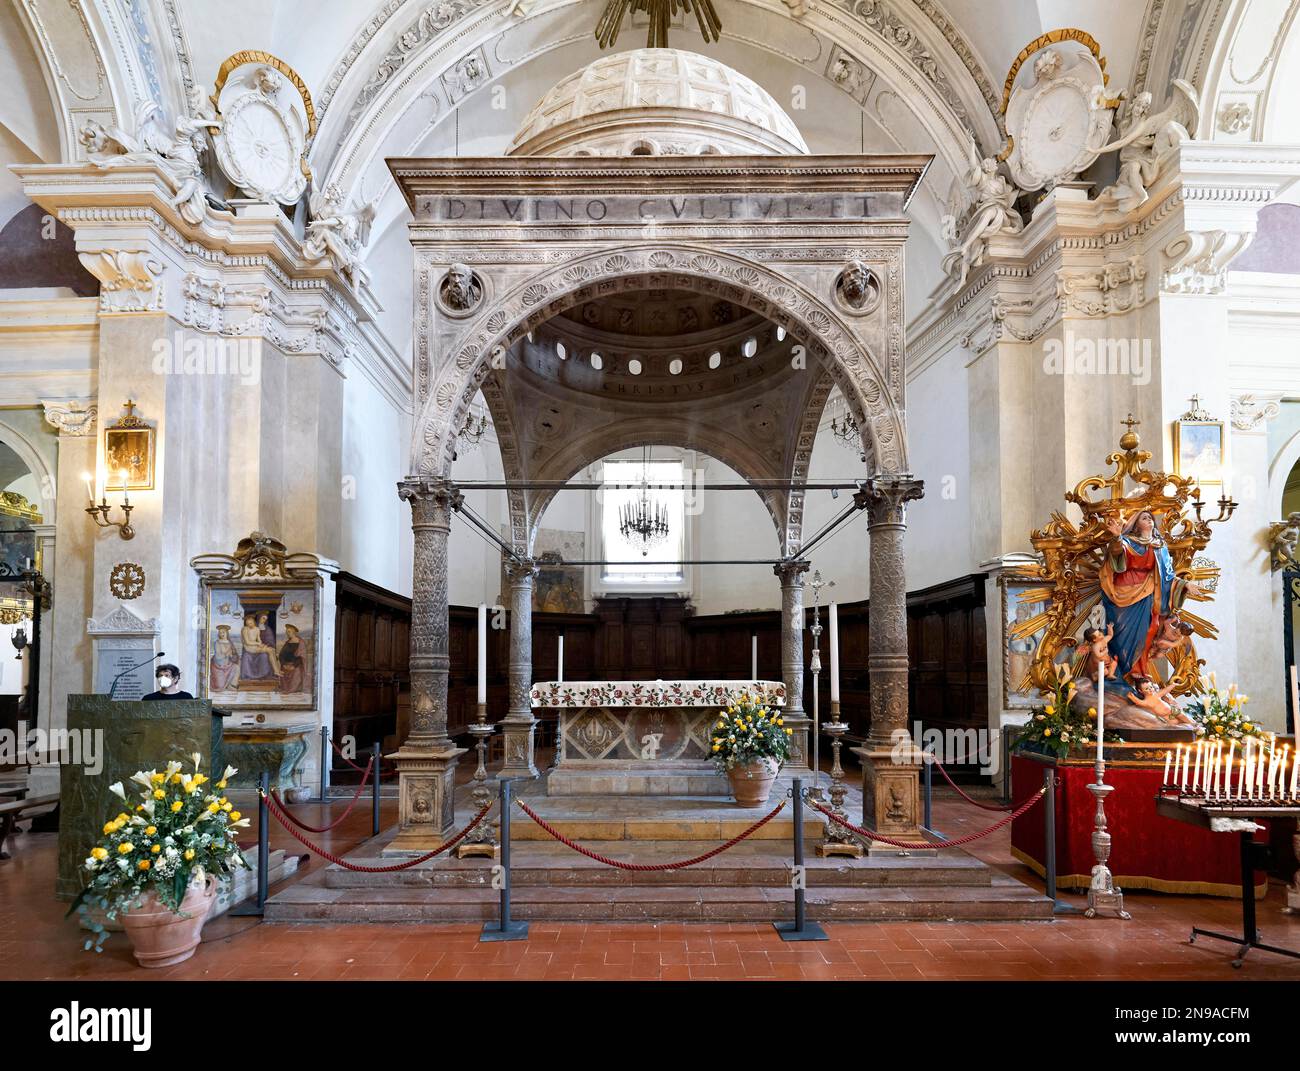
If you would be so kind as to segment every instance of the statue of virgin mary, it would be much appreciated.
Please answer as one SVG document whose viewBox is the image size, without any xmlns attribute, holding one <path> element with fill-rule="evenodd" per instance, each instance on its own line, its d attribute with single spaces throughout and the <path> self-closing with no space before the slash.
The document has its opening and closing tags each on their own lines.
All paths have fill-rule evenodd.
<svg viewBox="0 0 1300 1071">
<path fill-rule="evenodd" d="M 1102 604 L 1106 623 L 1115 627 L 1108 651 L 1118 662 L 1117 676 L 1133 686 L 1135 677 L 1158 680 L 1150 658 L 1151 646 L 1165 619 L 1180 608 L 1188 594 L 1200 594 L 1199 586 L 1174 574 L 1170 553 L 1150 511 L 1141 510 L 1126 522 L 1118 515 L 1106 522 L 1111 537 L 1099 575 Z"/>
</svg>

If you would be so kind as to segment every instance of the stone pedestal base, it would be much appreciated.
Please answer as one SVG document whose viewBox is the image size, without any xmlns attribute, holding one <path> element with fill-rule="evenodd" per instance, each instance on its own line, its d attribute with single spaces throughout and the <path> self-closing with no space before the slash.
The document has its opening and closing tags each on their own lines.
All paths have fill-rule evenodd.
<svg viewBox="0 0 1300 1071">
<path fill-rule="evenodd" d="M 498 776 L 504 778 L 527 777 L 538 777 L 538 771 L 534 763 L 536 719 L 529 715 L 525 718 L 513 716 L 504 719 L 497 725 L 503 736 L 504 762 Z"/>
<path fill-rule="evenodd" d="M 397 767 L 399 776 L 399 832 L 382 851 L 385 856 L 427 852 L 441 845 L 454 831 L 454 781 L 456 762 L 467 750 L 453 747 L 445 751 L 404 746 L 390 756 Z"/>
<path fill-rule="evenodd" d="M 810 779 L 812 774 L 810 740 L 812 725 L 812 717 L 784 714 L 784 727 L 794 730 L 789 739 L 790 757 L 781 769 L 782 776 L 796 776 Z"/>
<path fill-rule="evenodd" d="M 921 832 L 922 812 L 919 775 L 922 752 L 910 747 L 905 749 L 875 750 L 866 747 L 852 749 L 863 764 L 863 827 L 895 840 L 917 845 L 909 851 L 935 854 L 935 850 Z M 871 854 L 895 854 L 902 849 L 879 842 L 871 842 L 868 849 Z"/>
</svg>

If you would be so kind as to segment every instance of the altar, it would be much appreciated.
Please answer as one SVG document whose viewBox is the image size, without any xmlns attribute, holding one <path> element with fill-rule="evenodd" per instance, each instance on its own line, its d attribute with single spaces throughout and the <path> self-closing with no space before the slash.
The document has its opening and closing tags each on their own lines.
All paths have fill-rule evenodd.
<svg viewBox="0 0 1300 1071">
<path fill-rule="evenodd" d="M 531 688 L 531 707 L 555 709 L 558 715 L 555 764 L 546 781 L 549 795 L 730 795 L 728 778 L 718 773 L 711 762 L 709 732 L 719 712 L 745 692 L 771 707 L 784 707 L 786 691 L 783 682 L 762 680 L 660 680 L 652 681 L 543 681 Z"/>
</svg>

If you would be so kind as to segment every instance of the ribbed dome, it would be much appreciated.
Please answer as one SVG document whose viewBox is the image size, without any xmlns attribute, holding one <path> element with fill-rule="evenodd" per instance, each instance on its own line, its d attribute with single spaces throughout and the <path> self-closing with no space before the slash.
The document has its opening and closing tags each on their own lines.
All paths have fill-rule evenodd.
<svg viewBox="0 0 1300 1071">
<path fill-rule="evenodd" d="M 809 151 L 798 129 L 769 93 L 745 76 L 709 57 L 681 50 L 657 48 L 635 50 L 602 57 L 554 86 L 530 111 L 513 140 L 508 155 L 615 155 L 726 154 L 799 155 Z"/>
</svg>

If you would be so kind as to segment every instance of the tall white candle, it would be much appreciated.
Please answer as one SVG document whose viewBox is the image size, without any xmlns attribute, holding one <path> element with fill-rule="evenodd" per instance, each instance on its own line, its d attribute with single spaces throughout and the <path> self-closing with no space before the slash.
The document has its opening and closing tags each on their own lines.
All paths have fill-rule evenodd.
<svg viewBox="0 0 1300 1071">
<path fill-rule="evenodd" d="M 1233 768 L 1234 770 L 1233 762 L 1235 754 L 1236 744 L 1236 740 L 1231 740 L 1229 744 L 1228 754 L 1225 763 L 1225 794 L 1231 795 Z"/>
<path fill-rule="evenodd" d="M 838 621 L 837 602 L 831 601 L 829 609 L 829 640 L 830 662 L 830 690 L 832 703 L 838 703 L 840 698 L 839 650 L 838 633 Z"/>
<path fill-rule="evenodd" d="M 564 635 L 561 633 L 558 638 L 557 661 L 557 680 L 564 681 Z"/>
<path fill-rule="evenodd" d="M 1256 772 L 1256 798 L 1263 799 L 1265 792 L 1265 757 L 1262 742 L 1261 743 Z"/>
<path fill-rule="evenodd" d="M 477 643 L 477 703 L 486 705 L 487 697 L 487 604 L 480 604 L 478 608 Z"/>
<path fill-rule="evenodd" d="M 88 473 L 83 473 L 83 479 L 85 483 L 86 491 L 90 505 L 95 505 L 95 497 L 94 488 L 91 475 Z"/>
<path fill-rule="evenodd" d="M 1300 744 L 1298 744 L 1297 753 L 1292 759 L 1292 764 L 1289 795 L 1294 803 L 1297 795 L 1297 789 L 1300 785 L 1297 780 L 1297 773 L 1300 772 Z"/>
<path fill-rule="evenodd" d="M 1199 790 L 1202 758 L 1205 742 L 1201 740 L 1196 741 L 1195 758 L 1192 775 L 1192 792 L 1195 793 Z"/>
<path fill-rule="evenodd" d="M 123 497 L 123 501 L 124 505 L 129 505 L 129 494 L 128 496 L 129 485 L 128 470 L 122 469 L 120 473 L 122 483 Z"/>
<path fill-rule="evenodd" d="M 1097 724 L 1096 728 L 1097 738 L 1096 738 L 1099 762 L 1104 754 L 1105 690 L 1105 666 L 1099 663 L 1097 681 Z"/>
<path fill-rule="evenodd" d="M 1164 766 L 1164 770 L 1162 776 L 1162 786 L 1169 784 L 1169 777 L 1173 751 L 1167 751 Z"/>
<path fill-rule="evenodd" d="M 1243 782 L 1242 787 L 1243 791 L 1242 798 L 1252 798 L 1254 794 L 1256 749 L 1253 740 L 1247 739 L 1244 748 Z"/>
<path fill-rule="evenodd" d="M 1213 796 L 1217 791 L 1219 750 L 1217 741 L 1213 741 L 1207 749 L 1206 780 L 1206 796 Z"/>
<path fill-rule="evenodd" d="M 756 634 L 751 634 L 751 680 L 758 681 L 758 638 Z"/>
<path fill-rule="evenodd" d="M 1279 761 L 1278 768 L 1276 796 L 1281 797 L 1286 794 L 1287 782 L 1287 767 L 1289 752 L 1289 745 L 1284 745 Z"/>
<path fill-rule="evenodd" d="M 1178 778 L 1181 792 L 1185 793 L 1187 788 L 1188 766 L 1188 757 L 1189 749 L 1184 745 L 1179 745 L 1179 758 L 1181 766 L 1181 772 Z"/>
</svg>

